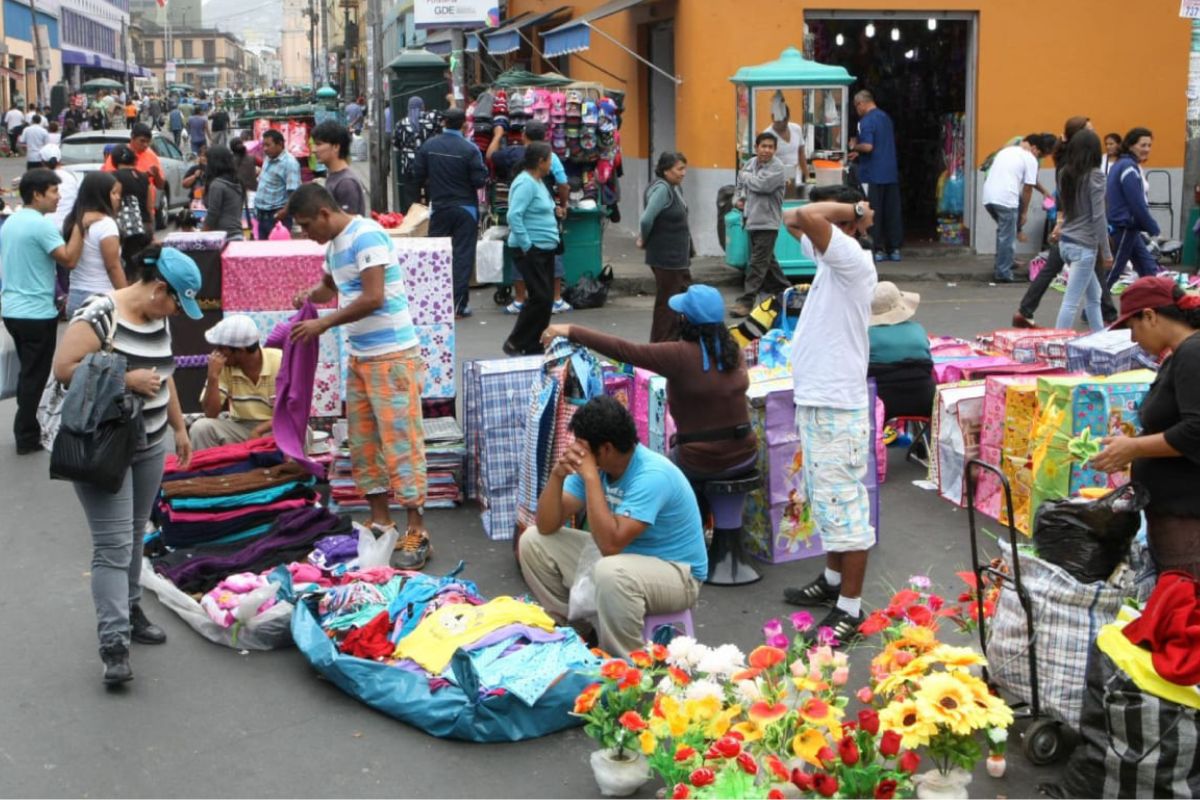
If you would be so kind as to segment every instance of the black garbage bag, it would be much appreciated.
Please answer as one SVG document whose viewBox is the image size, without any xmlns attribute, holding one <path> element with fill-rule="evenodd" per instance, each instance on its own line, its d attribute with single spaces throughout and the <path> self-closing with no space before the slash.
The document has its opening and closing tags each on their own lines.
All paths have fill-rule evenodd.
<svg viewBox="0 0 1200 800">
<path fill-rule="evenodd" d="M 1039 557 L 1064 569 L 1083 584 L 1106 581 L 1129 551 L 1132 541 L 1140 526 L 1140 514 L 1150 498 L 1144 488 L 1134 484 L 1128 484 L 1095 501 L 1050 500 L 1043 503 L 1035 516 L 1033 537 Z"/>
<path fill-rule="evenodd" d="M 1200 711 L 1170 701 L 1144 691 L 1094 643 L 1089 650 L 1085 697 L 1079 733 L 1081 739 L 1064 770 L 1060 793 L 1050 795 L 1083 798 L 1112 797 L 1133 798 L 1188 798 L 1200 796 L 1200 747 L 1195 733 L 1200 722 Z"/>
<path fill-rule="evenodd" d="M 605 265 L 597 277 L 590 273 L 584 274 L 576 283 L 563 289 L 563 299 L 576 309 L 601 308 L 606 302 L 609 289 L 614 277 L 611 265 Z"/>
</svg>

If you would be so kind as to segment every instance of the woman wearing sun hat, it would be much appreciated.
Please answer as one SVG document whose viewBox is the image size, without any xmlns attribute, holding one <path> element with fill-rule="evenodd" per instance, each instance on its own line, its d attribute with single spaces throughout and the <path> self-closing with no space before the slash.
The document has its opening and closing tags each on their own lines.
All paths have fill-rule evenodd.
<svg viewBox="0 0 1200 800">
<path fill-rule="evenodd" d="M 872 298 L 870 325 L 868 332 L 870 346 L 868 376 L 876 379 L 878 396 L 883 401 L 888 419 L 900 416 L 926 416 L 930 414 L 936 385 L 933 376 L 933 365 L 928 337 L 924 328 L 913 319 L 920 301 L 920 294 L 901 291 L 894 282 L 884 281 L 877 284 Z"/>
<path fill-rule="evenodd" d="M 146 441 L 134 456 L 122 487 L 114 494 L 86 483 L 73 484 L 92 533 L 91 585 L 97 616 L 104 683 L 112 685 L 130 680 L 129 643 L 160 644 L 167 639 L 163 630 L 149 621 L 139 605 L 142 538 L 162 478 L 167 427 L 173 432 L 175 448 L 182 470 L 187 468 L 191 447 L 172 376 L 174 364 L 167 318 L 182 311 L 193 319 L 203 318 L 195 297 L 201 286 L 201 273 L 193 260 L 178 250 L 152 245 L 139 254 L 140 280 L 114 292 L 89 298 L 74 316 L 55 354 L 54 375 L 66 385 L 85 356 L 100 351 L 111 336 L 113 352 L 126 358 L 126 387 L 144 397 L 143 413 Z"/>
<path fill-rule="evenodd" d="M 1134 341 L 1153 356 L 1162 358 L 1159 373 L 1140 405 L 1141 436 L 1111 436 L 1103 439 L 1104 449 L 1090 461 L 1092 467 L 1107 472 L 1116 472 L 1132 465 L 1132 480 L 1150 492 L 1146 514 L 1149 546 L 1159 572 L 1182 569 L 1200 580 L 1200 441 L 1200 309 L 1200 294 L 1182 290 L 1170 277 L 1156 276 L 1138 278 L 1120 297 L 1121 314 L 1112 327 L 1129 327 Z"/>
<path fill-rule="evenodd" d="M 667 404 L 677 429 L 673 458 L 689 478 L 701 479 L 749 466 L 757 456 L 757 440 L 750 423 L 746 393 L 749 387 L 748 373 L 740 352 L 724 323 L 724 304 L 718 289 L 698 283 L 669 298 L 667 305 L 677 318 L 681 339 L 647 344 L 636 343 L 576 325 L 550 325 L 541 336 L 545 344 L 559 335 L 611 358 L 652 371 L 667 378 Z"/>
</svg>

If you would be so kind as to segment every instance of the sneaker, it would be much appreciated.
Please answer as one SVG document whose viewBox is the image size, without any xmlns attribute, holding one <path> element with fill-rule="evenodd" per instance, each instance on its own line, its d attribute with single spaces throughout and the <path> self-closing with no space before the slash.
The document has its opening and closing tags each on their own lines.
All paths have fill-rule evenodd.
<svg viewBox="0 0 1200 800">
<path fill-rule="evenodd" d="M 131 636 L 132 641 L 142 644 L 156 645 L 166 642 L 167 636 L 164 630 L 150 621 L 147 617 L 139 604 L 135 604 L 131 607 L 130 614 Z"/>
<path fill-rule="evenodd" d="M 465 306 L 461 309 L 456 311 L 455 315 L 456 319 L 464 319 L 469 318 L 473 316 L 473 310 L 469 306 Z"/>
<path fill-rule="evenodd" d="M 864 637 L 859 628 L 865 620 L 865 615 L 861 612 L 857 615 L 851 615 L 836 607 L 817 625 L 818 629 L 825 627 L 831 628 L 838 646 L 850 644 Z"/>
<path fill-rule="evenodd" d="M 784 601 L 789 604 L 801 606 L 825 606 L 832 607 L 839 596 L 839 589 L 828 584 L 822 572 L 814 581 L 801 588 L 789 587 L 784 590 Z"/>
<path fill-rule="evenodd" d="M 416 531 L 409 529 L 400 539 L 396 546 L 396 554 L 393 558 L 393 566 L 399 569 L 414 570 L 422 570 L 432 553 L 432 545 L 427 532 Z"/>
<path fill-rule="evenodd" d="M 888 253 L 888 260 L 892 262 L 901 262 L 902 260 L 901 254 L 899 250 L 894 250 Z"/>
<path fill-rule="evenodd" d="M 1032 317 L 1027 317 L 1019 312 L 1014 314 L 1011 321 L 1013 327 L 1024 329 L 1034 329 L 1038 327 Z"/>
<path fill-rule="evenodd" d="M 739 302 L 730 307 L 729 314 L 734 317 L 742 318 L 746 317 L 750 314 L 751 310 L 750 306 L 743 302 Z"/>
<path fill-rule="evenodd" d="M 885 261 L 887 257 L 886 253 L 882 251 L 874 251 L 874 259 L 877 263 Z"/>
<path fill-rule="evenodd" d="M 104 684 L 111 686 L 132 680 L 133 676 L 129 660 L 129 651 L 127 646 L 121 643 L 117 643 L 100 647 L 99 651 L 104 667 L 102 678 Z"/>
<path fill-rule="evenodd" d="M 573 310 L 573 307 L 563 299 L 559 298 L 554 303 L 552 307 L 552 314 L 558 314 L 565 313 Z"/>
<path fill-rule="evenodd" d="M 524 306 L 524 303 L 515 300 L 505 307 L 504 313 L 512 315 L 516 315 L 520 313 Z"/>
<path fill-rule="evenodd" d="M 1011 284 L 1015 282 L 1015 279 L 1011 276 L 993 276 L 992 282 L 996 284 Z"/>
</svg>

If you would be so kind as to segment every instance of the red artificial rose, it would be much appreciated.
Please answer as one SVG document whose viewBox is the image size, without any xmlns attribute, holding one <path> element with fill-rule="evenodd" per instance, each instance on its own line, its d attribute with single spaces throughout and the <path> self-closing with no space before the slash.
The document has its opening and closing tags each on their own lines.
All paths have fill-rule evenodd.
<svg viewBox="0 0 1200 800">
<path fill-rule="evenodd" d="M 871 708 L 859 710 L 858 717 L 859 724 L 864 731 L 873 736 L 877 734 L 879 729 L 879 719 L 877 711 Z"/>
<path fill-rule="evenodd" d="M 827 746 L 820 748 L 817 754 L 817 759 L 828 768 L 832 767 L 837 757 L 837 756 L 833 749 Z"/>
<path fill-rule="evenodd" d="M 724 736 L 715 743 L 714 747 L 722 757 L 729 758 L 736 758 L 742 751 L 741 742 L 736 738 L 732 736 Z"/>
<path fill-rule="evenodd" d="M 637 668 L 630 668 L 624 674 L 617 686 L 618 690 L 624 690 L 638 686 L 642 680 L 642 673 Z"/>
<path fill-rule="evenodd" d="M 759 769 L 756 761 L 748 752 L 742 752 L 736 757 L 736 761 L 743 771 L 750 775 L 756 775 Z"/>
<path fill-rule="evenodd" d="M 612 660 L 605 663 L 601 668 L 600 673 L 602 677 L 613 680 L 620 680 L 628 670 L 629 666 L 626 662 L 619 660 Z"/>
<path fill-rule="evenodd" d="M 680 762 L 688 760 L 694 756 L 697 752 L 692 748 L 686 745 L 682 745 L 677 748 L 674 757 L 675 761 Z"/>
<path fill-rule="evenodd" d="M 883 733 L 878 746 L 879 752 L 883 757 L 892 757 L 899 753 L 902 739 L 901 735 L 893 730 L 888 730 Z"/>
<path fill-rule="evenodd" d="M 671 796 L 674 800 L 686 800 L 690 795 L 690 791 L 688 786 L 682 783 L 677 783 L 674 787 Z"/>
<path fill-rule="evenodd" d="M 690 773 L 689 780 L 692 786 L 699 788 L 715 783 L 716 775 L 713 769 L 707 768 L 699 768 Z"/>
<path fill-rule="evenodd" d="M 775 778 L 781 781 L 786 781 L 790 780 L 790 775 L 786 767 L 778 756 L 772 754 L 767 756 L 764 761 L 768 768 Z"/>
<path fill-rule="evenodd" d="M 780 789 L 776 788 L 770 790 L 767 795 L 768 800 L 783 800 L 785 796 L 783 792 Z"/>
<path fill-rule="evenodd" d="M 945 601 L 941 596 L 935 595 L 930 595 L 927 600 L 927 603 L 930 609 L 935 612 L 942 608 Z"/>
<path fill-rule="evenodd" d="M 804 792 L 811 791 L 813 787 L 813 776 L 799 768 L 794 768 L 791 773 L 791 781 L 800 791 Z"/>
<path fill-rule="evenodd" d="M 898 786 L 897 780 L 889 779 L 885 779 L 880 781 L 874 792 L 874 798 L 877 800 L 892 800 L 895 796 Z"/>
<path fill-rule="evenodd" d="M 914 774 L 920 763 L 920 757 L 915 751 L 906 751 L 899 759 L 898 764 L 899 768 L 903 771 L 912 774 Z"/>
<path fill-rule="evenodd" d="M 823 773 L 816 773 L 813 778 L 813 786 L 816 791 L 824 797 L 832 797 L 838 792 L 838 782 L 836 777 Z"/>
<path fill-rule="evenodd" d="M 647 724 L 638 712 L 630 710 L 624 713 L 618 718 L 618 723 L 632 732 L 641 732 L 647 728 Z"/>
<path fill-rule="evenodd" d="M 908 606 L 916 602 L 920 599 L 920 595 L 917 591 L 910 589 L 905 589 L 896 593 L 891 600 L 889 605 L 904 606 Z"/>
<path fill-rule="evenodd" d="M 918 626 L 927 627 L 933 622 L 933 613 L 928 607 L 920 605 L 912 605 L 907 610 L 907 616 L 910 622 Z"/>
<path fill-rule="evenodd" d="M 891 621 L 886 613 L 876 610 L 870 613 L 866 619 L 860 626 L 859 631 L 865 635 L 874 635 L 884 630 L 890 626 Z"/>
<path fill-rule="evenodd" d="M 859 762 L 860 754 L 857 744 L 852 736 L 846 734 L 838 743 L 838 755 L 843 765 L 852 766 Z"/>
</svg>

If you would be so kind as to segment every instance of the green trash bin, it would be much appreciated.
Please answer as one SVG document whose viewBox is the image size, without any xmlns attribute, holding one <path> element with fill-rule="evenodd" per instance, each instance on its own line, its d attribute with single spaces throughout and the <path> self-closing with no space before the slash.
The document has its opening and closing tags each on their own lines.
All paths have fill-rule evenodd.
<svg viewBox="0 0 1200 800">
<path fill-rule="evenodd" d="M 602 240 L 601 209 L 598 207 L 590 209 L 570 208 L 563 225 L 564 263 L 563 286 L 573 286 L 585 273 L 598 276 L 602 268 Z"/>
</svg>

